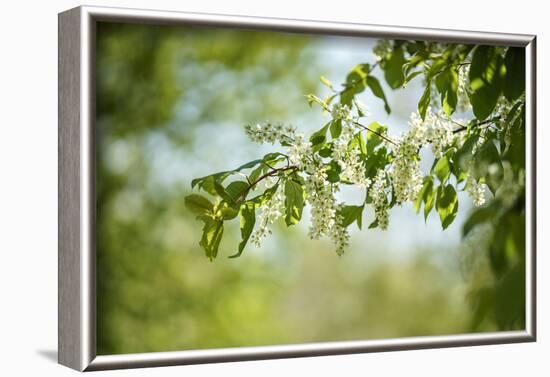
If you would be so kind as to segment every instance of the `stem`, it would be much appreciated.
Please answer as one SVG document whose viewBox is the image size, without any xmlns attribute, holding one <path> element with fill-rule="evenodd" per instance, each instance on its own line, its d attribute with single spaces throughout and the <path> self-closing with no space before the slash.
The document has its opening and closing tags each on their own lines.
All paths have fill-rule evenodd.
<svg viewBox="0 0 550 377">
<path fill-rule="evenodd" d="M 272 168 L 272 170 L 266 173 L 251 183 L 249 183 L 249 186 L 243 190 L 242 191 L 237 197 L 239 200 L 243 198 L 245 198 L 248 193 L 252 188 L 263 180 L 267 178 L 275 175 L 281 172 L 299 169 L 297 168 L 299 167 L 291 165 L 293 166 L 288 166 L 280 168 Z"/>
<path fill-rule="evenodd" d="M 378 136 L 388 142 L 394 145 L 394 146 L 398 146 L 398 144 L 386 136 L 374 130 L 373 130 L 366 126 L 358 122 L 355 121 L 352 123 L 364 129 L 365 130 L 370 132 Z"/>
<path fill-rule="evenodd" d="M 489 124 L 489 125 L 494 122 L 500 120 L 501 116 L 497 116 L 492 118 L 484 120 L 485 121 L 478 122 L 472 125 L 472 127 L 476 127 Z M 459 126 L 460 127 L 454 130 L 453 129 L 453 133 L 456 133 L 464 131 L 468 129 L 468 127 L 461 124 L 453 120 L 451 120 L 451 121 Z"/>
</svg>

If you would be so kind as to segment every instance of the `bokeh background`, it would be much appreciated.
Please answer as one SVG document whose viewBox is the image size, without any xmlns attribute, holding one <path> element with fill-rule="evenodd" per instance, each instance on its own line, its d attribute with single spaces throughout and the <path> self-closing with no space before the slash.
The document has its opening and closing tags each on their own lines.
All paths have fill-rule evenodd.
<svg viewBox="0 0 550 377">
<path fill-rule="evenodd" d="M 330 241 L 312 241 L 307 237 L 308 217 L 291 229 L 279 223 L 261 249 L 248 245 L 240 259 L 229 259 L 239 241 L 238 221 L 228 222 L 217 260 L 210 262 L 198 245 L 202 226 L 184 206 L 184 197 L 191 192 L 191 179 L 219 171 L 231 169 L 277 148 L 249 143 L 241 126 L 265 120 L 288 121 L 305 133 L 319 129 L 328 119 L 317 109 L 310 109 L 304 96 L 308 93 L 327 94 L 318 79 L 322 74 L 336 84 L 344 81 L 348 71 L 357 63 L 374 62 L 372 51 L 376 39 L 316 36 L 256 31 L 107 23 L 97 25 L 97 353 L 109 354 L 400 337 L 497 330 L 493 320 L 476 318 L 476 306 L 481 305 L 475 291 L 492 278 L 485 257 L 483 231 L 466 240 L 461 239 L 462 224 L 471 208 L 468 197 L 461 195 L 459 217 L 443 232 L 435 212 L 426 221 L 408 205 L 392 210 L 389 231 L 352 229 L 351 244 L 343 257 L 337 257 Z M 367 93 L 360 94 L 362 101 L 370 107 L 372 119 L 388 124 L 393 135 L 405 129 L 410 113 L 416 110 L 422 82 L 413 82 L 408 88 L 395 91 L 383 86 L 393 111 L 388 117 L 380 101 Z M 344 190 L 341 197 L 351 204 L 360 197 L 352 190 Z M 367 212 L 366 225 L 374 215 Z"/>
</svg>

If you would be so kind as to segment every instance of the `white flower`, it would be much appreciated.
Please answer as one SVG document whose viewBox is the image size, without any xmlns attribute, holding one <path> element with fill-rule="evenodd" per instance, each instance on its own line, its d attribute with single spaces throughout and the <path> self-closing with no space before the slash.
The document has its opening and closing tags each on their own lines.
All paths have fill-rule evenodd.
<svg viewBox="0 0 550 377">
<path fill-rule="evenodd" d="M 468 176 L 466 186 L 468 194 L 471 199 L 476 207 L 482 206 L 485 202 L 485 186 L 479 183 L 471 176 Z"/>
<path fill-rule="evenodd" d="M 436 115 L 428 108 L 425 115 L 425 119 L 423 121 L 418 113 L 411 114 L 409 125 L 409 131 L 402 135 L 397 147 L 394 150 L 395 157 L 390 172 L 389 172 L 392 179 L 397 202 L 402 203 L 416 200 L 423 184 L 423 178 L 420 169 L 419 152 L 422 147 L 429 144 L 434 154 L 437 158 L 441 157 L 447 148 L 454 142 L 455 136 L 452 131 L 451 119 L 442 114 Z"/>
<path fill-rule="evenodd" d="M 290 162 L 292 164 L 298 167 L 298 168 L 302 168 L 306 163 L 312 159 L 311 154 L 312 156 L 311 144 L 304 136 L 303 134 L 296 134 L 294 138 L 291 142 L 291 146 L 287 150 Z"/>
<path fill-rule="evenodd" d="M 351 114 L 351 110 L 347 105 L 343 105 L 340 103 L 335 103 L 332 108 L 331 112 L 332 118 L 336 120 L 340 119 L 345 121 L 350 120 L 352 119 Z"/>
<path fill-rule="evenodd" d="M 311 225 L 309 234 L 312 239 L 318 239 L 325 235 L 329 235 L 331 230 L 335 223 L 336 210 L 336 200 L 333 194 L 332 186 L 327 180 L 326 168 L 321 165 L 313 167 L 313 173 L 306 178 L 305 187 L 306 198 L 311 206 Z"/>
<path fill-rule="evenodd" d="M 342 255 L 345 249 L 349 244 L 349 240 L 350 238 L 348 230 L 344 227 L 342 225 L 343 218 L 340 216 L 336 216 L 335 221 L 330 233 L 330 236 L 336 247 L 336 251 L 337 255 Z"/>
<path fill-rule="evenodd" d="M 357 149 L 349 149 L 350 143 L 354 135 L 357 130 L 354 124 L 350 122 L 342 122 L 342 131 L 338 138 L 333 140 L 333 145 L 332 158 L 338 163 L 342 170 L 340 175 L 341 179 L 354 183 L 359 187 L 365 189 L 369 187 L 371 182 L 365 175 L 365 168 L 363 163 L 360 159 L 359 152 Z"/>
<path fill-rule="evenodd" d="M 365 172 L 365 168 L 363 164 L 359 159 L 359 153 L 357 150 L 353 150 L 348 153 L 346 157 L 338 161 L 342 171 L 340 175 L 342 179 L 352 182 L 360 188 L 365 189 L 369 187 L 371 183 L 370 179 L 366 177 Z"/>
<path fill-rule="evenodd" d="M 425 142 L 426 134 L 426 127 L 418 114 L 413 113 L 409 122 L 410 130 L 401 137 L 397 146 L 394 151 L 395 156 L 389 173 L 392 180 L 397 202 L 401 204 L 408 201 L 414 201 L 422 188 L 422 175 L 420 170 L 420 166 L 418 152 Z"/>
<path fill-rule="evenodd" d="M 392 47 L 390 41 L 386 39 L 381 39 L 383 40 L 379 40 L 373 49 L 373 53 L 377 61 L 381 61 L 386 55 L 392 51 Z"/>
<path fill-rule="evenodd" d="M 437 115 L 433 114 L 429 108 L 428 108 L 424 122 L 426 126 L 426 134 L 425 132 L 426 142 L 430 142 L 432 151 L 437 158 L 440 158 L 447 147 L 448 147 L 453 143 L 454 139 L 453 129 L 451 120 L 442 111 Z"/>
<path fill-rule="evenodd" d="M 268 226 L 272 224 L 284 214 L 284 204 L 285 198 L 283 190 L 284 185 L 280 185 L 272 196 L 262 208 L 262 210 L 258 218 L 259 227 L 254 232 L 251 237 L 251 242 L 258 247 L 260 246 L 263 239 L 272 233 Z"/>
<path fill-rule="evenodd" d="M 375 210 L 375 216 L 378 223 L 379 229 L 386 230 L 389 224 L 389 212 L 387 194 L 387 187 L 386 173 L 383 169 L 379 170 L 369 191 L 369 195 L 372 200 L 373 206 Z"/>
<path fill-rule="evenodd" d="M 295 134 L 295 129 L 291 126 L 284 126 L 281 122 L 274 123 L 267 121 L 266 122 L 255 124 L 257 125 L 245 125 L 245 132 L 253 142 L 262 143 L 269 143 L 273 144 L 278 141 L 279 142 L 286 142 L 293 139 Z"/>
</svg>

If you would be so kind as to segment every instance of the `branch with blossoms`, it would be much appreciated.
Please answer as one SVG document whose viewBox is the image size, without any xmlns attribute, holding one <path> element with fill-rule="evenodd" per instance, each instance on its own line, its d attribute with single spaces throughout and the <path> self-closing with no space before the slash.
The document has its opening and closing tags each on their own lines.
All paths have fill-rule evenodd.
<svg viewBox="0 0 550 377">
<path fill-rule="evenodd" d="M 329 89 L 329 95 L 323 99 L 313 94 L 306 95 L 310 106 L 316 104 L 331 118 L 324 126 L 309 136 L 281 123 L 266 122 L 244 126 L 247 135 L 253 143 L 277 145 L 280 149 L 232 170 L 212 174 L 192 181 L 192 186 L 213 196 L 214 202 L 202 195 L 193 194 L 186 197 L 186 204 L 204 224 L 200 243 L 210 260 L 216 257 L 223 234 L 224 222 L 239 218 L 242 239 L 233 257 L 240 256 L 248 242 L 258 247 L 271 232 L 271 225 L 282 218 L 288 227 L 301 222 L 304 209 L 308 205 L 311 215 L 309 237 L 314 240 L 326 237 L 332 240 L 337 254 L 342 255 L 350 242 L 349 227 L 354 223 L 362 230 L 364 209 L 370 206 L 375 214 L 368 227 L 386 230 L 390 223 L 390 210 L 396 205 L 400 206 L 411 203 L 418 213 L 423 207 L 425 219 L 435 208 L 444 230 L 452 224 L 458 212 L 458 191 L 467 191 L 475 206 L 484 206 L 490 191 L 495 198 L 502 179 L 502 160 L 506 150 L 512 147 L 511 135 L 523 108 L 524 98 L 520 95 L 507 96 L 499 94 L 493 104 L 478 96 L 489 77 L 483 69 L 486 65 L 487 51 L 472 46 L 419 44 L 415 42 L 395 42 L 389 51 L 377 45 L 377 62 L 373 64 L 360 64 L 353 68 L 339 91 L 323 76 L 320 81 Z M 376 121 L 364 122 L 370 114 L 358 97 L 362 92 L 369 91 L 383 102 L 387 113 L 391 110 L 381 85 L 372 72 L 378 65 L 382 69 L 387 83 L 393 89 L 402 88 L 417 76 L 424 76 L 425 89 L 418 103 L 418 112 L 411 114 L 408 130 L 400 135 L 389 136 L 388 127 Z M 343 186 L 353 186 L 363 191 L 364 200 L 357 204 L 344 203 L 337 194 Z M 422 172 L 420 152 L 424 149 L 431 151 L 433 163 L 429 172 Z M 468 123 L 452 117 L 461 105 L 465 114 L 475 114 Z"/>
</svg>

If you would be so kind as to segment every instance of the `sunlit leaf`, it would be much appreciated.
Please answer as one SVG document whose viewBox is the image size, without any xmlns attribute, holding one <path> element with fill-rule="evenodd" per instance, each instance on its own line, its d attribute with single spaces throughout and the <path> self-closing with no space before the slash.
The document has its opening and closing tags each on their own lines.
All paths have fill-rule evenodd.
<svg viewBox="0 0 550 377">
<path fill-rule="evenodd" d="M 240 223 L 241 241 L 239 244 L 237 253 L 230 256 L 232 258 L 239 257 L 242 253 L 252 233 L 255 223 L 255 207 L 253 203 L 247 202 L 241 206 L 240 213 Z"/>
<path fill-rule="evenodd" d="M 339 215 L 342 216 L 342 227 L 346 227 L 353 223 L 353 222 L 357 222 L 358 229 L 361 229 L 362 225 L 362 215 L 364 207 L 360 206 L 347 205 L 343 206 L 339 212 Z"/>
<path fill-rule="evenodd" d="M 368 76 L 366 79 L 367 84 L 370 89 L 375 96 L 383 100 L 384 104 L 384 108 L 388 115 L 391 111 L 390 107 L 383 90 L 379 82 L 376 78 L 372 76 Z"/>
<path fill-rule="evenodd" d="M 290 179 L 285 183 L 285 222 L 288 226 L 293 225 L 297 223 L 301 220 L 302 216 L 302 212 L 305 204 L 304 199 L 304 194 L 303 190 L 302 185 Z"/>
<path fill-rule="evenodd" d="M 203 219 L 204 223 L 203 229 L 203 233 L 200 243 L 199 241 L 200 246 L 204 249 L 207 257 L 212 260 L 216 257 L 218 253 L 218 249 L 223 235 L 223 221 L 205 218 Z"/>
<path fill-rule="evenodd" d="M 428 107 L 430 103 L 431 98 L 431 94 L 430 83 L 428 83 L 418 103 L 418 110 L 420 115 L 422 119 L 424 119 Z"/>
<path fill-rule="evenodd" d="M 501 92 L 503 74 L 506 70 L 503 64 L 503 60 L 497 48 L 493 46 L 478 46 L 474 52 L 469 72 L 470 92 L 470 102 L 472 105 L 473 111 L 477 119 L 481 121 L 487 118 L 493 111 L 496 105 Z"/>
<path fill-rule="evenodd" d="M 192 212 L 197 215 L 206 215 L 211 213 L 213 208 L 213 204 L 206 198 L 200 195 L 196 194 L 192 194 L 185 197 L 184 201 L 187 208 Z"/>
<path fill-rule="evenodd" d="M 439 91 L 441 98 L 441 106 L 445 113 L 449 116 L 454 112 L 457 104 L 458 96 L 458 77 L 457 72 L 453 67 L 448 67 L 436 77 L 435 81 L 437 90 Z"/>
<path fill-rule="evenodd" d="M 458 209 L 458 197 L 456 191 L 452 185 L 449 184 L 444 186 L 439 186 L 437 192 L 436 205 L 436 209 L 440 217 L 441 223 L 444 230 L 455 220 Z"/>
<path fill-rule="evenodd" d="M 401 47 L 395 47 L 391 53 L 383 61 L 384 76 L 388 84 L 392 89 L 396 89 L 402 86 L 404 81 L 403 65 L 404 65 L 406 61 L 404 55 L 404 53 Z"/>
</svg>

